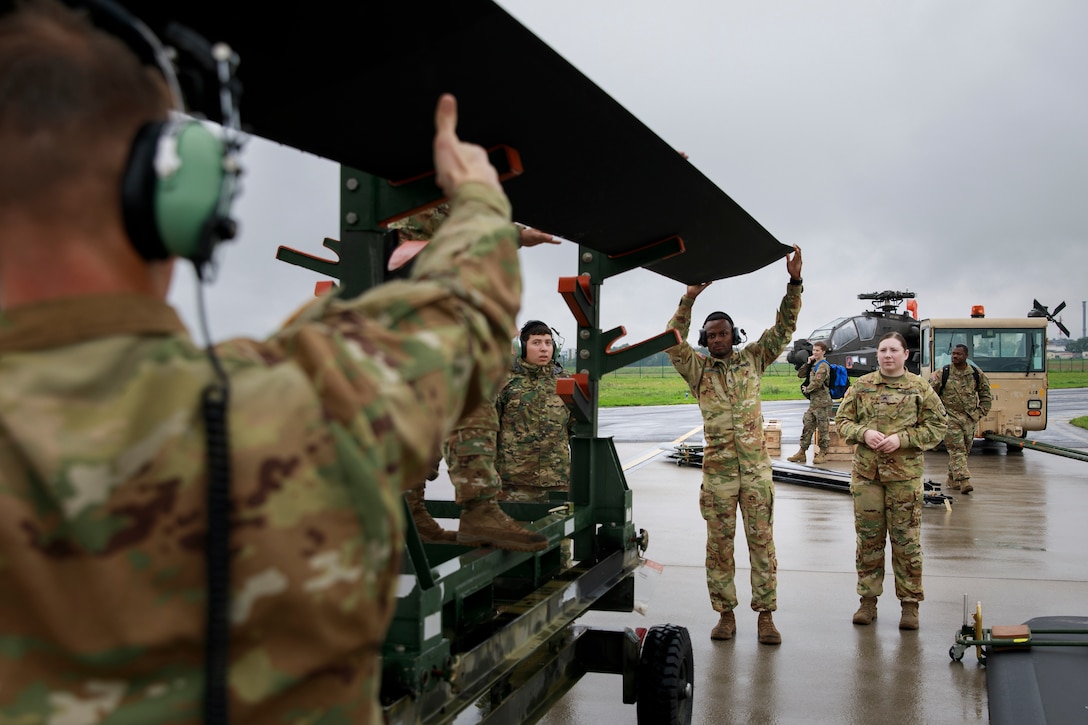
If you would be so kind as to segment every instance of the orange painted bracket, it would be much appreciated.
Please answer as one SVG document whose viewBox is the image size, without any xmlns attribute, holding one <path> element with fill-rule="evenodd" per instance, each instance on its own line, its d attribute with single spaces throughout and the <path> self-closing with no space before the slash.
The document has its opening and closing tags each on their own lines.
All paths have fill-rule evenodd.
<svg viewBox="0 0 1088 725">
<path fill-rule="evenodd" d="M 592 314 L 592 308 L 594 304 L 589 276 L 578 276 L 576 277 L 561 277 L 558 282 L 558 291 L 562 296 L 580 327 L 590 327 L 594 318 Z"/>
<path fill-rule="evenodd" d="M 560 378 L 556 384 L 556 392 L 580 422 L 588 422 L 592 421 L 593 405 L 593 399 L 590 386 L 589 375 L 585 373 L 577 373 L 569 377 Z"/>
<path fill-rule="evenodd" d="M 524 170 L 519 152 L 512 147 L 501 144 L 487 148 L 488 159 L 498 172 L 500 182 L 504 182 L 522 174 Z M 432 170 L 409 178 L 388 182 L 389 186 L 402 188 L 415 186 L 428 192 L 435 192 L 439 190 L 435 182 L 436 172 Z M 449 200 L 443 196 L 426 203 L 417 206 L 380 221 L 381 226 L 387 226 L 391 223 L 433 207 Z"/>
</svg>

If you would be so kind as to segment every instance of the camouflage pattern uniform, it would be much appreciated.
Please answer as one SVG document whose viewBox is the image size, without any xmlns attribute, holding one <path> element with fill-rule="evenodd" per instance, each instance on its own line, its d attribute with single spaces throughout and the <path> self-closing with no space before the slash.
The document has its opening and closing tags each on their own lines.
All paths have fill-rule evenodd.
<svg viewBox="0 0 1088 725">
<path fill-rule="evenodd" d="M 886 378 L 878 371 L 863 376 L 850 386 L 839 407 L 836 421 L 840 437 L 847 443 L 856 443 L 852 466 L 851 490 L 855 509 L 857 592 L 863 597 L 879 597 L 883 592 L 886 541 L 891 541 L 893 571 L 897 598 L 906 602 L 921 602 L 924 598 L 922 583 L 921 515 L 923 500 L 924 451 L 932 448 L 940 442 L 946 430 L 945 411 L 940 399 L 925 380 L 907 371 L 900 378 Z M 863 434 L 871 428 L 886 435 L 899 434 L 900 448 L 890 453 L 874 451 L 863 442 Z"/>
<path fill-rule="evenodd" d="M 696 351 L 686 340 L 690 326 L 693 300 L 685 295 L 667 328 L 677 329 L 683 342 L 667 350 L 671 363 L 688 384 L 703 416 L 705 442 L 699 505 L 708 531 L 706 558 L 707 581 L 712 607 L 719 612 L 733 611 L 738 604 L 735 584 L 734 541 L 737 521 L 736 512 L 739 503 L 750 555 L 752 596 L 751 608 L 756 611 L 776 611 L 777 563 L 773 538 L 773 514 L 774 490 L 771 465 L 764 438 L 761 405 L 761 378 L 766 368 L 781 354 L 793 333 L 801 305 L 801 286 L 790 284 L 778 310 L 775 325 L 762 333 L 758 341 L 737 349 L 726 359 L 711 358 Z"/>
<path fill-rule="evenodd" d="M 984 372 L 969 363 L 964 370 L 958 370 L 955 365 L 948 365 L 949 373 L 947 382 L 941 391 L 943 368 L 934 371 L 929 381 L 931 386 L 938 391 L 947 413 L 948 429 L 943 439 L 949 456 L 948 479 L 953 488 L 960 488 L 971 476 L 966 462 L 974 440 L 978 421 L 989 413 L 992 403 L 992 395 L 989 381 Z M 977 387 L 973 370 L 979 370 Z"/>
<path fill-rule="evenodd" d="M 826 449 L 830 443 L 829 428 L 829 420 L 833 405 L 829 390 L 831 368 L 829 364 L 816 364 L 814 371 L 811 364 L 807 361 L 798 371 L 798 378 L 809 378 L 809 383 L 802 386 L 802 391 L 808 395 L 810 403 L 803 417 L 803 428 L 800 440 L 800 449 L 807 450 L 811 444 L 814 432 L 818 432 L 819 448 Z"/>
<path fill-rule="evenodd" d="M 379 723 L 380 650 L 396 603 L 404 522 L 400 491 L 425 477 L 454 421 L 502 382 L 521 292 L 515 230 L 504 194 L 472 182 L 459 189 L 450 219 L 416 262 L 413 281 L 391 282 L 345 302 L 326 295 L 305 306 L 266 342 L 238 339 L 217 346 L 230 380 L 229 444 L 233 471 L 230 702 L 232 722 L 247 725 L 308 722 Z M 207 355 L 191 341 L 174 309 L 148 296 L 116 294 L 63 299 L 20 307 L 0 314 L 0 592 L 0 723 L 199 723 L 204 680 L 206 469 L 201 391 L 214 379 Z"/>
<path fill-rule="evenodd" d="M 502 489 L 496 467 L 496 444 L 499 428 L 498 413 L 493 401 L 484 401 L 462 419 L 452 432 L 443 447 L 443 456 L 447 462 L 449 477 L 455 489 L 456 503 L 463 505 L 470 501 L 494 499 Z"/>
<path fill-rule="evenodd" d="M 570 439 L 573 434 L 573 420 L 566 405 L 556 392 L 556 383 L 563 369 L 554 363 L 540 366 L 519 358 L 496 400 L 500 423 L 496 466 L 502 482 L 501 500 L 523 502 L 547 502 L 551 491 L 568 492 L 570 475 Z"/>
</svg>

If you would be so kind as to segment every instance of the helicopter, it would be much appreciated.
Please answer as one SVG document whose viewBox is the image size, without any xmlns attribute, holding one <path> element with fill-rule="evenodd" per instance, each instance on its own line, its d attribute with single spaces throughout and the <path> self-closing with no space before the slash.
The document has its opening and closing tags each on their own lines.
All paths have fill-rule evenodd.
<svg viewBox="0 0 1088 725">
<path fill-rule="evenodd" d="M 920 326 L 914 292 L 887 290 L 859 294 L 858 299 L 870 300 L 874 309 L 855 316 L 837 318 L 813 331 L 808 337 L 796 340 L 791 351 L 786 360 L 800 370 L 812 352 L 812 343 L 818 339 L 828 343 L 827 361 L 844 366 L 850 377 L 858 377 L 877 369 L 876 346 L 881 337 L 889 332 L 898 332 L 903 335 L 908 347 L 913 353 L 906 362 L 906 369 L 916 374 L 920 371 Z M 1063 301 L 1052 311 L 1033 298 L 1033 308 L 1026 313 L 1029 318 L 1045 317 L 1068 337 L 1070 332 L 1057 316 L 1067 304 Z M 972 311 L 972 317 L 985 317 L 981 307 L 977 305 Z M 899 312 L 898 308 L 905 300 L 907 312 Z"/>
<path fill-rule="evenodd" d="M 828 342 L 828 351 L 825 357 L 829 362 L 845 367 L 850 377 L 857 377 L 877 370 L 876 347 L 881 337 L 889 332 L 899 332 L 905 339 L 910 350 L 919 350 L 920 330 L 914 291 L 885 290 L 877 292 L 859 294 L 857 299 L 870 300 L 874 309 L 855 316 L 837 318 L 813 331 L 808 337 L 795 340 L 786 360 L 800 370 L 812 353 L 812 343 L 817 340 Z M 919 361 L 913 354 L 906 364 L 908 370 L 915 373 L 919 372 Z M 899 306 L 906 300 L 907 312 L 899 312 Z"/>
</svg>

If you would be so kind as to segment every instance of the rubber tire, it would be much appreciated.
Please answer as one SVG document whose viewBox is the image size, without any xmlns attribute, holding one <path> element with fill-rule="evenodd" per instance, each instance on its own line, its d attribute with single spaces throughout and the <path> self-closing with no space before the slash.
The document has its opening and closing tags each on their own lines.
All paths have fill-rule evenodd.
<svg viewBox="0 0 1088 725">
<path fill-rule="evenodd" d="M 677 625 L 668 624 L 650 627 L 644 639 L 638 667 L 637 705 L 637 722 L 641 725 L 690 725 L 693 712 L 693 702 L 694 664 L 691 640 L 687 628 Z"/>
</svg>

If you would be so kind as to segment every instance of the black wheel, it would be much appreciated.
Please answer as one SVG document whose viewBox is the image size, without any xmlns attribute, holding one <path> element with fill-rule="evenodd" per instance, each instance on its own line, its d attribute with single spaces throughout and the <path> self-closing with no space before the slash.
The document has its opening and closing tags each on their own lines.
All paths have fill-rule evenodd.
<svg viewBox="0 0 1088 725">
<path fill-rule="evenodd" d="M 646 633 L 638 666 L 637 721 L 640 725 L 689 725 L 692 719 L 694 667 L 691 640 L 687 629 L 682 626 L 667 624 L 651 627 Z"/>
<path fill-rule="evenodd" d="M 964 656 L 962 652 L 957 655 L 956 648 L 954 644 L 951 648 L 950 646 L 949 655 L 953 661 L 958 662 L 962 661 L 963 657 Z"/>
</svg>

